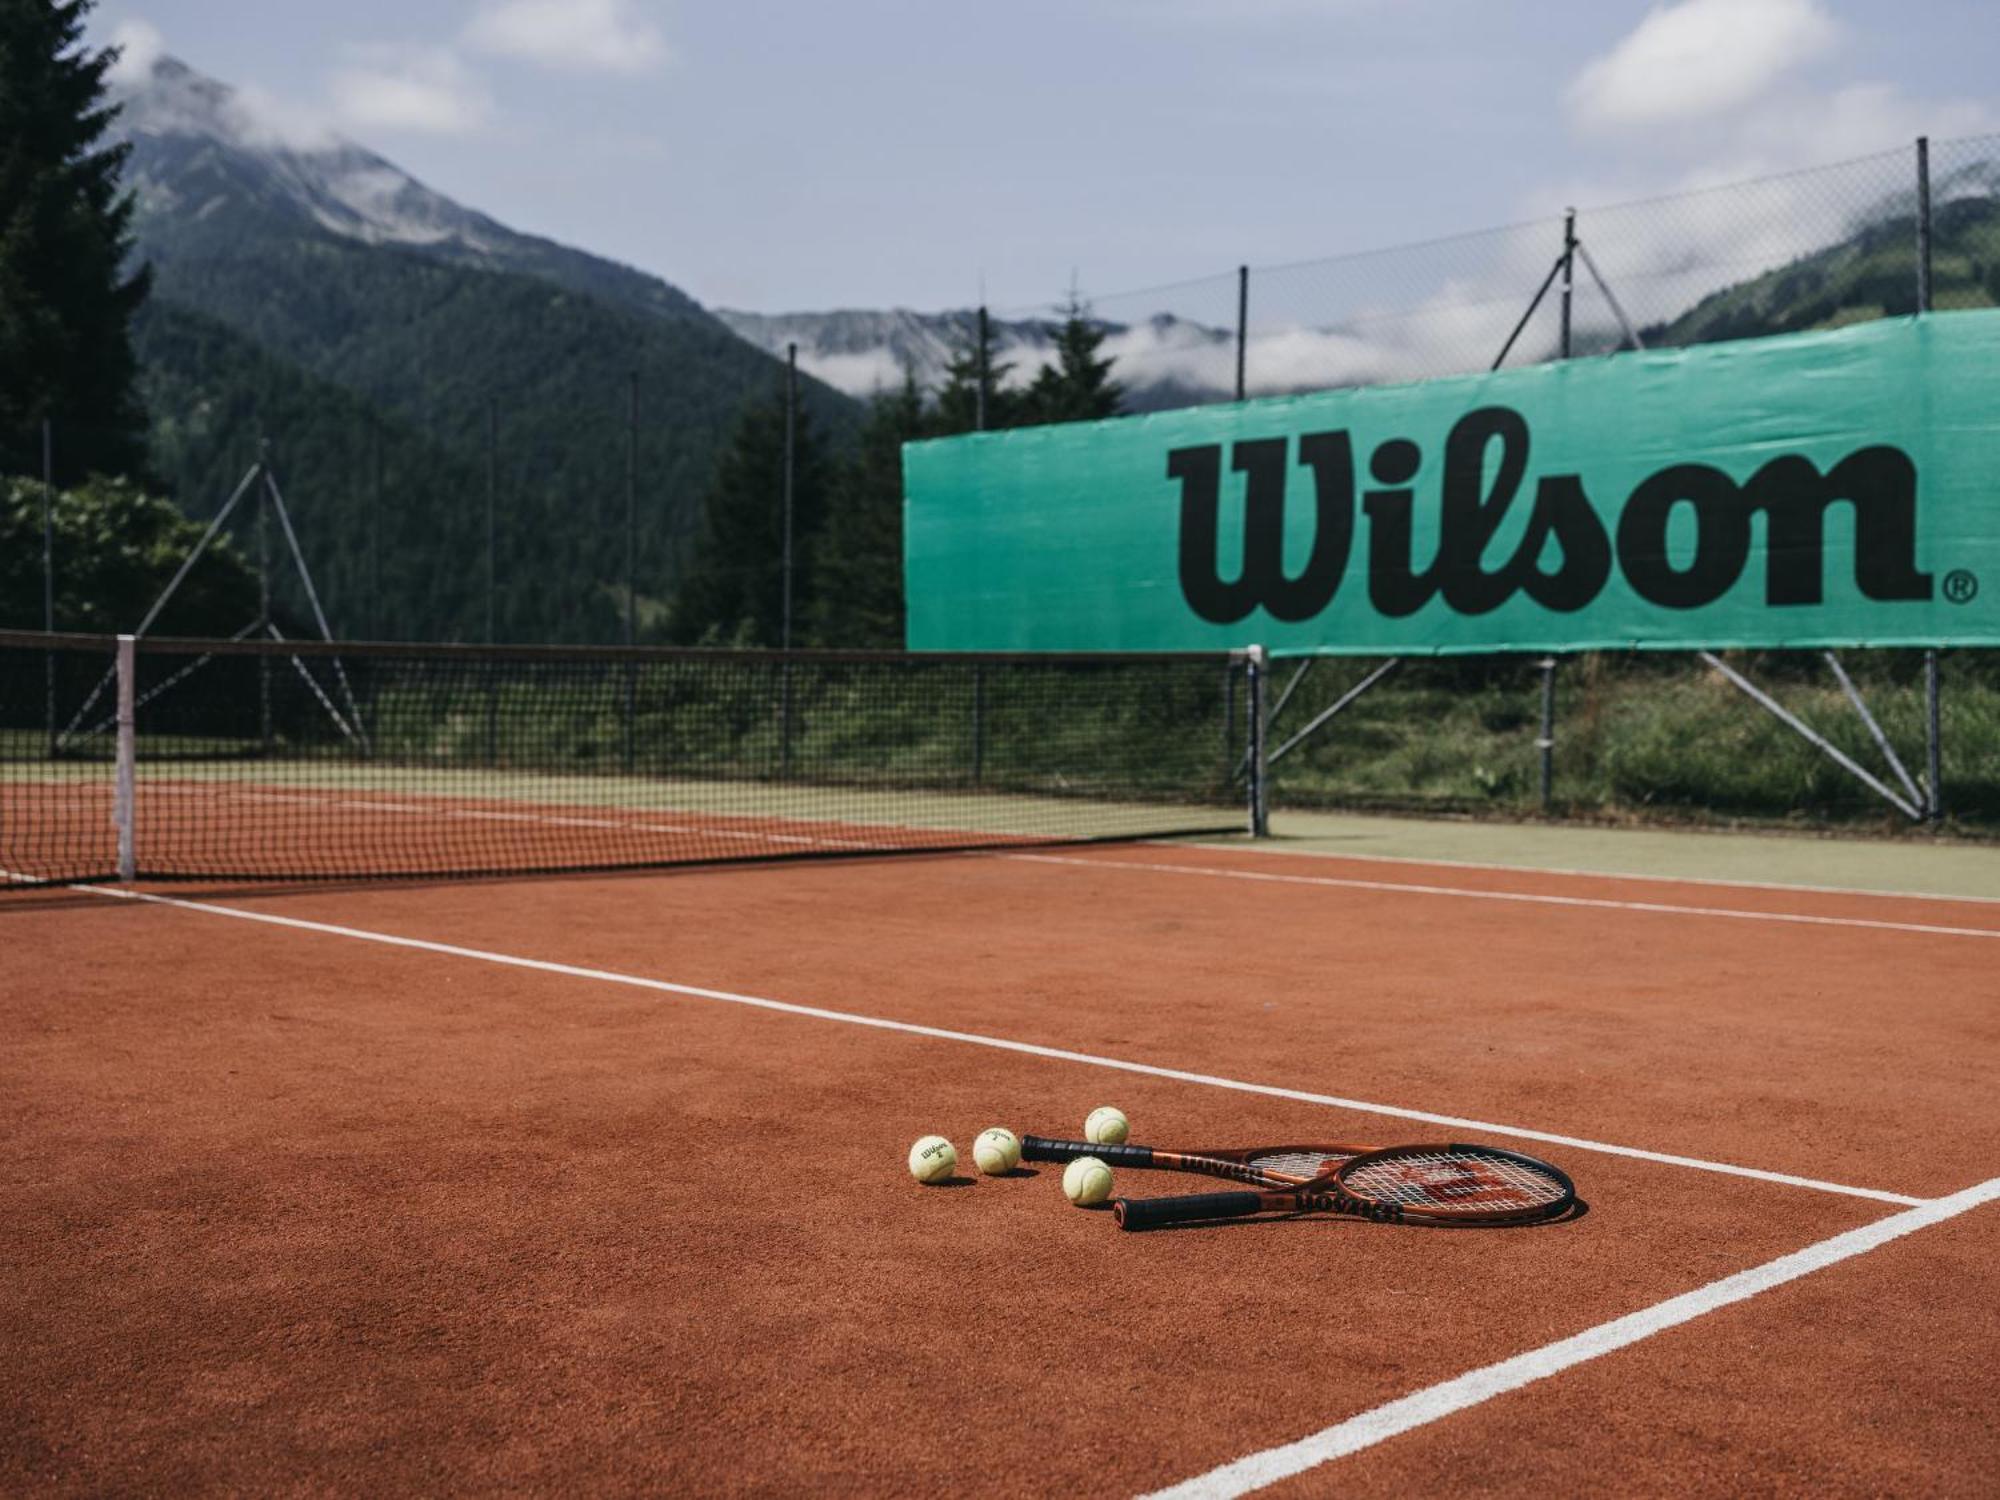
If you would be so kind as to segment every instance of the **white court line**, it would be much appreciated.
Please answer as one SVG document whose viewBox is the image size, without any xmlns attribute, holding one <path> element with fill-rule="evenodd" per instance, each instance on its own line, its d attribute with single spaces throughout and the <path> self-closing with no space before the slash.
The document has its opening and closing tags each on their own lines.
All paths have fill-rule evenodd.
<svg viewBox="0 0 2000 1500">
<path fill-rule="evenodd" d="M 1767 923 L 1861 929 L 1925 935 L 2000 940 L 2000 929 L 1979 929 L 1862 918 L 1750 911 L 1740 909 L 1482 889 L 1325 876 L 1292 875 L 1273 872 L 1113 859 L 1088 859 L 1069 856 L 1014 853 L 997 856 L 1006 859 L 1079 867 L 1097 871 L 1123 870 L 1314 887 L 1439 896 L 1475 900 L 1702 917 Z"/>
<path fill-rule="evenodd" d="M 1429 866 L 1501 873 L 1644 882 L 1810 895 L 1818 894 L 1963 904 L 2000 905 L 2000 896 L 1948 894 L 1664 874 L 1494 863 L 1438 857 L 1407 856 L 1282 847 L 1244 841 L 1225 843 L 1196 840 L 1144 840 L 1149 846 L 1164 849 L 1185 848 L 1308 859 L 1339 860 L 1406 866 Z"/>
<path fill-rule="evenodd" d="M 1897 1204 L 1914 1206 L 1927 1200 L 1907 1195 L 1487 1122 L 1198 1073 L 1012 1040 L 536 959 L 263 912 L 110 887 L 79 886 L 74 889 L 110 899 L 128 900 L 534 971 L 919 1036 L 1191 1084 L 1569 1147 L 1579 1150 Z"/>
<path fill-rule="evenodd" d="M 1575 1335 L 1401 1397 L 1294 1442 L 1266 1449 L 1153 1493 L 1147 1500 L 1230 1500 L 1444 1418 L 1836 1264 L 2000 1198 L 2000 1177 L 1949 1196 L 1935 1199 Z"/>
</svg>

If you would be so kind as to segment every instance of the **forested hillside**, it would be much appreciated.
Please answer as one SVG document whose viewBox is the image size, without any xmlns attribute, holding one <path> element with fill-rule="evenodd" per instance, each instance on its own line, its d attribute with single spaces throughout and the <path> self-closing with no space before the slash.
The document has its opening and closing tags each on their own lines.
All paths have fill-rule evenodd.
<svg viewBox="0 0 2000 1500">
<path fill-rule="evenodd" d="M 166 58 L 123 101 L 138 254 L 154 267 L 153 296 L 135 331 L 153 429 L 153 472 L 192 516 L 212 515 L 266 440 L 330 611 L 341 632 L 427 639 L 480 638 L 486 629 L 486 512 L 490 464 L 496 513 L 495 635 L 512 640 L 617 641 L 629 566 L 649 620 L 663 616 L 689 552 L 719 455 L 742 411 L 779 393 L 784 370 L 660 279 L 510 230 L 431 191 L 352 143 L 286 146 L 255 125 L 229 89 Z M 809 379 L 800 396 L 836 452 L 852 442 L 860 408 Z M 627 549 L 625 523 L 637 378 L 637 548 Z"/>
</svg>

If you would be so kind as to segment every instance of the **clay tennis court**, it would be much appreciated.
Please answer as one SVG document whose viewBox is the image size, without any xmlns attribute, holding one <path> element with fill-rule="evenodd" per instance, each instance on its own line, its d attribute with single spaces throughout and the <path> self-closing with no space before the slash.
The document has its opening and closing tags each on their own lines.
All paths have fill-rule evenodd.
<svg viewBox="0 0 2000 1500">
<path fill-rule="evenodd" d="M 2 1330 L 0 1486 L 12 1493 L 437 1491 L 934 1494 L 1344 1493 L 1989 1493 L 2000 1456 L 1999 1120 L 1991 1106 L 2000 903 L 1978 899 L 1980 851 L 1913 895 L 1495 868 L 1488 837 L 1465 862 L 1339 856 L 1340 839 L 999 852 L 605 877 L 278 888 L 57 888 L 0 894 Z M 909 1141 L 937 1130 L 965 1147 L 986 1124 L 1066 1136 L 1109 1101 L 1155 1146 L 1475 1138 L 1545 1156 L 1573 1174 L 1588 1211 L 1534 1228 L 1450 1231 L 1306 1216 L 1128 1234 L 1064 1200 L 1051 1167 L 921 1188 L 902 1165 Z M 1720 842 L 1652 837 L 1655 867 L 1698 865 Z M 1120 1192 L 1203 1191 L 1200 1178 L 1124 1172 Z M 1817 878 L 1866 857 L 1832 843 Z"/>
</svg>

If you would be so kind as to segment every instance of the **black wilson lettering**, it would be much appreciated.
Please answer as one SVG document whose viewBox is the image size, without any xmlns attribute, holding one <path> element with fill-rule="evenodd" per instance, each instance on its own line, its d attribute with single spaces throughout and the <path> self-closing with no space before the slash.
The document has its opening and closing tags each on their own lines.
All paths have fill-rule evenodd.
<svg viewBox="0 0 2000 1500">
<path fill-rule="evenodd" d="M 1778 607 L 1817 604 L 1824 599 L 1826 512 L 1838 500 L 1855 512 L 1854 580 L 1859 592 L 1875 601 L 1925 601 L 1933 596 L 1933 578 L 1917 568 L 1917 470 L 1908 455 L 1884 444 L 1856 450 L 1825 472 L 1799 454 L 1773 457 L 1740 486 L 1718 467 L 1689 463 L 1668 465 L 1644 480 L 1627 496 L 1613 528 L 1607 528 L 1578 474 L 1554 473 L 1536 478 L 1520 538 L 1505 558 L 1490 555 L 1517 501 L 1530 490 L 1531 436 L 1524 416 L 1495 405 L 1464 414 L 1446 436 L 1437 482 L 1436 541 L 1428 556 L 1417 557 L 1423 452 L 1414 441 L 1392 437 L 1372 450 L 1361 507 L 1368 522 L 1367 585 L 1373 609 L 1389 618 L 1409 616 L 1437 598 L 1458 615 L 1489 614 L 1520 594 L 1558 613 L 1581 610 L 1599 596 L 1617 567 L 1638 596 L 1665 609 L 1696 609 L 1713 603 L 1737 586 L 1750 558 L 1755 517 L 1765 518 L 1765 602 Z M 1223 448 L 1213 444 L 1169 452 L 1166 475 L 1181 486 L 1180 582 L 1195 614 L 1216 624 L 1236 623 L 1260 608 L 1281 622 L 1309 620 L 1334 602 L 1354 547 L 1356 483 L 1351 433 L 1338 431 L 1300 435 L 1295 466 L 1289 438 L 1258 438 L 1233 444 L 1228 466 L 1242 478 L 1242 560 L 1232 580 L 1220 555 Z M 1295 467 L 1311 471 L 1313 539 L 1308 559 L 1294 576 L 1284 561 L 1288 476 Z"/>
</svg>

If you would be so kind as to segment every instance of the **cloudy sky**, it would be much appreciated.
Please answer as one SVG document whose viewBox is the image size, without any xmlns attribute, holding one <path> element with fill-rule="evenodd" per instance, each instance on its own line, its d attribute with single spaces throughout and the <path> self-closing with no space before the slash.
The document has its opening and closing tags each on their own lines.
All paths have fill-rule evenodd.
<svg viewBox="0 0 2000 1500">
<path fill-rule="evenodd" d="M 346 0 L 338 6 L 220 0 L 100 0 L 93 35 L 166 51 L 240 88 L 300 128 L 331 127 L 387 155 L 439 190 L 510 223 L 656 271 L 708 303 L 763 311 L 863 307 L 1021 306 L 1055 301 L 1072 281 L 1092 295 L 1365 249 L 1898 148 L 1914 137 L 2000 132 L 2000 17 L 1993 0 L 1057 0 Z"/>
</svg>

